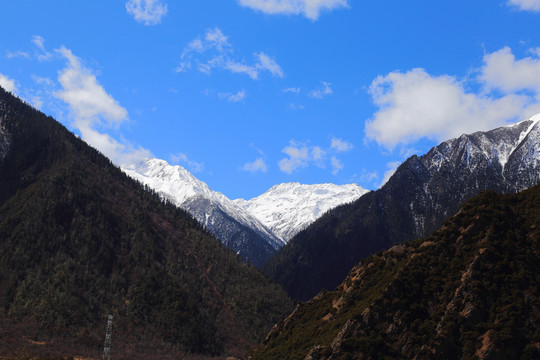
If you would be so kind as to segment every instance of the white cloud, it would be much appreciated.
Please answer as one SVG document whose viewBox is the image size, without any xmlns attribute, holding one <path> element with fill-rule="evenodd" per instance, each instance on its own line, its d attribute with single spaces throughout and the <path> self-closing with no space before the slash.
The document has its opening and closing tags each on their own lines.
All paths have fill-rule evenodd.
<svg viewBox="0 0 540 360">
<path fill-rule="evenodd" d="M 344 168 L 344 166 L 342 162 L 334 156 L 332 156 L 331 160 L 332 170 L 332 174 L 335 175 Z"/>
<path fill-rule="evenodd" d="M 326 154 L 326 150 L 325 152 L 320 146 L 313 146 L 311 150 L 311 153 L 313 160 L 318 161 L 319 161 L 323 160 Z"/>
<path fill-rule="evenodd" d="M 162 4 L 160 0 L 129 0 L 125 5 L 128 13 L 133 16 L 136 21 L 145 25 L 155 25 L 160 23 L 162 18 L 166 15 L 168 10 L 166 4 Z"/>
<path fill-rule="evenodd" d="M 49 87 L 53 87 L 54 86 L 54 82 L 50 79 L 45 77 L 41 77 L 36 75 L 31 75 L 31 77 L 36 84 Z"/>
<path fill-rule="evenodd" d="M 292 88 L 288 88 L 281 90 L 285 93 L 290 93 L 299 94 L 301 90 L 299 87 L 290 87 Z"/>
<path fill-rule="evenodd" d="M 27 53 L 19 50 L 19 51 L 12 52 L 10 51 L 6 51 L 6 56 L 8 59 L 19 58 L 26 58 L 26 59 L 30 58 L 30 55 Z"/>
<path fill-rule="evenodd" d="M 257 172 L 267 173 L 268 168 L 263 158 L 258 158 L 253 162 L 244 164 L 242 168 L 242 170 L 254 173 Z"/>
<path fill-rule="evenodd" d="M 337 151 L 338 152 L 346 152 L 352 149 L 353 149 L 354 146 L 350 143 L 344 140 L 337 138 L 333 137 L 331 140 L 331 149 L 333 149 Z"/>
<path fill-rule="evenodd" d="M 254 53 L 255 62 L 252 64 L 247 64 L 232 58 L 232 47 L 228 39 L 219 28 L 214 28 L 206 31 L 203 37 L 200 36 L 189 43 L 183 51 L 180 57 L 180 62 L 176 69 L 177 72 L 185 72 L 195 67 L 200 72 L 210 75 L 213 69 L 227 70 L 233 73 L 245 74 L 254 80 L 257 80 L 261 71 L 266 71 L 275 77 L 283 77 L 284 73 L 282 69 L 275 60 L 263 52 Z"/>
<path fill-rule="evenodd" d="M 200 163 L 189 159 L 187 155 L 183 153 L 179 153 L 170 156 L 172 163 L 177 163 L 177 164 L 181 163 L 185 165 L 191 173 L 196 173 L 200 172 L 204 170 L 204 163 Z"/>
<path fill-rule="evenodd" d="M 249 76 L 251 79 L 256 80 L 258 79 L 259 73 L 258 69 L 254 66 L 241 63 L 235 62 L 229 59 L 228 59 L 222 63 L 217 61 L 214 61 L 220 59 L 215 57 L 211 63 L 213 67 L 217 67 L 229 70 L 233 73 L 243 73 Z M 209 70 L 208 73 L 209 75 Z"/>
<path fill-rule="evenodd" d="M 0 73 L 0 86 L 5 90 L 12 93 L 15 93 L 17 90 L 15 83 L 15 81 Z"/>
<path fill-rule="evenodd" d="M 107 127 L 117 127 L 128 118 L 127 110 L 120 105 L 98 82 L 92 71 L 86 68 L 81 64 L 81 60 L 68 49 L 61 47 L 57 52 L 67 60 L 67 66 L 59 72 L 58 80 L 63 89 L 54 93 L 54 95 L 68 104 L 73 121 L 73 126 L 79 130 L 83 140 L 99 150 L 117 164 L 129 163 L 144 158 L 150 157 L 150 151 L 137 147 L 125 142 L 119 142 L 107 134 L 101 133 L 94 128 L 98 126 Z"/>
<path fill-rule="evenodd" d="M 384 76 L 377 77 L 372 83 L 369 89 L 373 101 L 379 108 L 372 118 L 366 122 L 365 130 L 367 139 L 373 139 L 390 150 L 399 144 L 410 144 L 424 137 L 440 141 L 463 134 L 479 130 L 487 130 L 505 123 L 518 117 L 530 99 L 523 95 L 509 94 L 498 98 L 466 92 L 463 86 L 456 78 L 447 75 L 439 76 L 432 76 L 423 69 L 416 68 L 405 73 L 399 72 L 392 72 Z"/>
<path fill-rule="evenodd" d="M 307 167 L 311 159 L 309 155 L 310 151 L 307 145 L 300 143 L 291 140 L 288 146 L 281 151 L 289 157 L 280 160 L 278 164 L 281 171 L 290 174 L 296 170 L 300 168 Z"/>
<path fill-rule="evenodd" d="M 331 84 L 323 81 L 321 81 L 322 85 L 322 86 L 316 89 L 312 90 L 309 94 L 310 97 L 318 99 L 321 99 L 326 96 L 329 95 L 333 94 L 333 90 L 330 88 Z"/>
<path fill-rule="evenodd" d="M 509 0 L 508 3 L 509 5 L 514 6 L 523 11 L 527 11 L 540 12 L 540 0 Z"/>
<path fill-rule="evenodd" d="M 267 14 L 302 15 L 312 20 L 317 20 L 322 11 L 328 11 L 339 8 L 348 8 L 349 6 L 347 0 L 238 0 L 239 4 Z"/>
<path fill-rule="evenodd" d="M 246 92 L 242 89 L 235 94 L 233 93 L 218 93 L 218 97 L 223 100 L 225 100 L 230 103 L 235 103 L 240 102 L 244 100 L 246 96 Z"/>
<path fill-rule="evenodd" d="M 281 68 L 274 59 L 270 58 L 269 56 L 262 52 L 258 53 L 256 53 L 255 56 L 258 60 L 255 66 L 258 70 L 265 70 L 270 72 L 273 76 L 278 77 L 283 77 L 284 75 L 283 71 Z"/>
<path fill-rule="evenodd" d="M 46 61 L 51 59 L 52 58 L 52 54 L 45 49 L 44 42 L 45 42 L 44 38 L 38 35 L 34 35 L 31 40 L 38 48 L 41 52 L 37 57 L 39 61 Z"/>
<path fill-rule="evenodd" d="M 301 110 L 305 109 L 305 106 L 301 104 L 297 104 L 291 103 L 288 105 L 288 109 L 293 110 Z"/>
<path fill-rule="evenodd" d="M 87 121 L 94 121 L 99 118 L 105 119 L 111 123 L 120 123 L 127 119 L 127 110 L 118 104 L 118 103 L 113 97 L 106 93 L 105 89 L 99 84 L 94 74 L 88 69 L 81 65 L 80 60 L 68 49 L 62 47 L 56 51 L 68 60 L 68 66 L 59 73 L 59 81 L 63 88 L 63 90 L 56 93 L 56 96 L 63 100 L 68 104 L 76 119 Z"/>
<path fill-rule="evenodd" d="M 384 174 L 383 179 L 379 187 L 381 187 L 386 184 L 386 182 L 390 179 L 402 162 L 398 161 L 394 161 L 396 162 L 390 162 L 386 164 L 387 171 Z"/>
<path fill-rule="evenodd" d="M 507 93 L 517 92 L 523 90 L 532 90 L 540 94 L 540 55 L 537 49 L 530 50 L 536 57 L 528 57 L 517 60 L 509 47 L 505 47 L 497 51 L 484 56 L 484 65 L 481 72 L 480 78 L 489 90 L 497 89 Z"/>
<path fill-rule="evenodd" d="M 341 152 L 350 150 L 352 146 L 351 144 L 343 140 L 334 138 L 329 148 L 325 148 L 315 145 L 310 145 L 309 142 L 299 142 L 294 140 L 290 140 L 288 145 L 281 151 L 288 156 L 280 160 L 278 164 L 281 171 L 290 174 L 297 170 L 313 165 L 323 169 L 327 167 L 328 163 L 331 167 L 334 175 L 344 168 L 343 162 L 334 155 Z"/>
</svg>

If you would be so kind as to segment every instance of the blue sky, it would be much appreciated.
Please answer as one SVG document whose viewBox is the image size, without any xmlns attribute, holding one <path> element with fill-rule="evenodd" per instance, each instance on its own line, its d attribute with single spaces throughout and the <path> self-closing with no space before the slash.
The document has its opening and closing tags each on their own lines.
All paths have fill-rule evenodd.
<svg viewBox="0 0 540 360">
<path fill-rule="evenodd" d="M 477 0 L 473 1 L 383 0 L 140 0 L 52 1 L 3 1 L 0 49 L 0 84 L 63 124 L 119 164 L 153 156 L 185 167 L 213 188 L 232 198 L 257 196 L 275 184 L 294 181 L 304 183 L 356 183 L 368 189 L 377 189 L 400 162 L 413 154 L 422 154 L 439 142 L 467 132 L 485 130 L 517 121 L 540 112 L 540 0 Z"/>
</svg>

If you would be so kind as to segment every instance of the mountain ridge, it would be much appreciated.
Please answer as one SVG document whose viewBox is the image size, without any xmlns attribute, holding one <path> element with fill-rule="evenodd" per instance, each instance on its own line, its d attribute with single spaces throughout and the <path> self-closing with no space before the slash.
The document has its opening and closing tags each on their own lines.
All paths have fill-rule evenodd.
<svg viewBox="0 0 540 360">
<path fill-rule="evenodd" d="M 353 203 L 336 207 L 298 234 L 265 265 L 265 271 L 275 280 L 284 286 L 292 297 L 302 300 L 310 299 L 323 288 L 332 289 L 340 283 L 349 271 L 360 259 L 373 253 L 390 247 L 398 241 L 408 241 L 427 236 L 437 229 L 445 219 L 457 211 L 462 202 L 483 190 L 491 189 L 501 193 L 516 192 L 540 182 L 540 122 L 536 116 L 513 125 L 473 134 L 466 134 L 442 143 L 421 156 L 414 155 L 401 164 L 393 175 L 381 189 L 367 193 Z M 495 154 L 504 160 L 504 168 Z M 500 144 L 508 144 L 506 148 Z"/>
<path fill-rule="evenodd" d="M 286 183 L 276 185 L 258 197 L 248 200 L 241 199 L 231 200 L 221 193 L 214 191 L 205 183 L 201 181 L 180 165 L 169 165 L 165 160 L 155 159 L 146 159 L 137 163 L 120 166 L 122 170 L 131 177 L 155 190 L 165 199 L 185 210 L 191 214 L 228 247 L 237 252 L 244 260 L 261 267 L 284 245 L 290 237 L 306 227 L 325 212 L 337 205 L 355 200 L 368 191 L 355 184 L 340 185 L 328 184 L 305 185 L 298 183 Z"/>
</svg>

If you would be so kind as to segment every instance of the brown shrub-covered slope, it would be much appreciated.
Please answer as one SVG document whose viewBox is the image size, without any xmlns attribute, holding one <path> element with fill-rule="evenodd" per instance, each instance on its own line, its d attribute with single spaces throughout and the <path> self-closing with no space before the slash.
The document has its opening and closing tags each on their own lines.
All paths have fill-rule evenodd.
<svg viewBox="0 0 540 360">
<path fill-rule="evenodd" d="M 425 239 L 394 246 L 390 250 L 373 255 L 360 262 L 349 274 L 345 281 L 332 292 L 322 292 L 310 301 L 299 306 L 288 318 L 277 325 L 253 354 L 253 359 L 438 359 L 540 359 L 540 184 L 530 189 L 514 195 L 499 195 L 493 192 L 485 192 L 466 202 L 458 213 L 447 221 L 441 229 Z"/>
</svg>

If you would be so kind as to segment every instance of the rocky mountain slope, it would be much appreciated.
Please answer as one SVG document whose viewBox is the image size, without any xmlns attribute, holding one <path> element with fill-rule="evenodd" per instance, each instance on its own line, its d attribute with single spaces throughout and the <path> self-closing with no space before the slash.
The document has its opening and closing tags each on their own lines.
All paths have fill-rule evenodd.
<svg viewBox="0 0 540 360">
<path fill-rule="evenodd" d="M 330 184 L 321 184 L 307 185 L 296 183 L 285 183 L 276 185 L 263 194 L 255 198 L 248 200 L 239 199 L 234 201 L 258 219 L 277 236 L 287 242 L 294 236 L 329 210 L 340 205 L 353 202 L 368 191 L 355 184 L 340 185 Z"/>
<path fill-rule="evenodd" d="M 343 283 L 333 292 L 322 292 L 307 303 L 299 305 L 286 320 L 277 324 L 253 355 L 253 359 L 296 359 L 327 360 L 350 359 L 540 359 L 540 239 L 540 184 L 519 194 L 499 195 L 493 192 L 486 192 L 466 202 L 458 213 L 429 238 L 401 244 L 366 258 L 353 268 Z"/>
<path fill-rule="evenodd" d="M 488 131 L 464 135 L 442 143 L 421 157 L 413 156 L 403 163 L 381 189 L 366 194 L 353 203 L 333 209 L 291 240 L 265 267 L 265 271 L 286 288 L 290 295 L 298 299 L 306 300 L 318 293 L 323 288 L 332 289 L 340 283 L 351 268 L 363 258 L 378 251 L 391 247 L 394 243 L 416 239 L 429 235 L 442 224 L 446 218 L 457 211 L 462 202 L 484 190 L 490 189 L 501 193 L 513 193 L 534 185 L 540 181 L 540 114 L 517 124 Z"/>
<path fill-rule="evenodd" d="M 112 358 L 149 359 L 199 359 L 212 356 L 243 356 L 275 323 L 292 309 L 292 304 L 283 291 L 254 267 L 239 260 L 236 254 L 223 246 L 186 212 L 162 201 L 158 194 L 146 191 L 103 156 L 51 118 L 30 107 L 0 88 L 0 126 L 3 157 L 0 161 L 0 355 L 11 357 L 20 350 L 26 355 L 17 358 L 39 356 L 98 358 L 103 348 L 105 326 L 108 313 L 114 315 L 112 350 Z"/>
<path fill-rule="evenodd" d="M 243 259 L 257 266 L 261 266 L 284 245 L 284 242 L 270 231 L 254 216 L 221 193 L 211 190 L 206 183 L 202 182 L 181 166 L 171 166 L 166 161 L 157 159 L 147 159 L 136 164 L 122 166 L 122 170 L 131 177 L 148 186 L 170 202 L 187 211 L 191 214 L 228 247 L 236 252 Z"/>
</svg>

